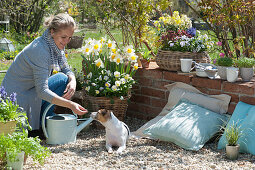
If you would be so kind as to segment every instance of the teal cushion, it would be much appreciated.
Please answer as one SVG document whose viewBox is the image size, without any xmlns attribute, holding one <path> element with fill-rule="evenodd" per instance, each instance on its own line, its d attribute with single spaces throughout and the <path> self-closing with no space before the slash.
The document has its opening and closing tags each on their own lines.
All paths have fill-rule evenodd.
<svg viewBox="0 0 255 170">
<path fill-rule="evenodd" d="M 250 153 L 254 155 L 255 155 L 255 110 L 255 106 L 254 105 L 250 105 L 242 102 L 239 102 L 236 106 L 236 107 L 232 115 L 232 116 L 227 125 L 228 126 L 234 123 L 237 123 L 237 126 L 240 126 L 241 134 L 241 136 L 238 142 L 240 145 L 240 152 L 245 153 Z M 225 131 L 218 142 L 218 149 L 224 149 L 227 143 L 225 135 Z"/>
<path fill-rule="evenodd" d="M 161 119 L 155 124 L 144 130 L 143 134 L 144 133 L 155 139 L 159 139 L 165 141 L 169 141 L 174 143 L 185 149 L 190 150 L 198 150 L 203 147 L 205 143 L 219 131 L 222 124 L 229 118 L 225 115 L 216 113 L 200 106 L 189 102 L 189 101 L 181 99 L 179 103 L 165 116 Z"/>
</svg>

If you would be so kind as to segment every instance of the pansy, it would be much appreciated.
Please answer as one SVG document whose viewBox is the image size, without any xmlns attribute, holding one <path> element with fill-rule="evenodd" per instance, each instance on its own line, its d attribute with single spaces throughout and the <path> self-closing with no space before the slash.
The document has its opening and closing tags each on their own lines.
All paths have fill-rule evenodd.
<svg viewBox="0 0 255 170">
<path fill-rule="evenodd" d="M 114 75 L 116 78 L 120 77 L 120 72 L 116 71 L 115 70 Z"/>
</svg>

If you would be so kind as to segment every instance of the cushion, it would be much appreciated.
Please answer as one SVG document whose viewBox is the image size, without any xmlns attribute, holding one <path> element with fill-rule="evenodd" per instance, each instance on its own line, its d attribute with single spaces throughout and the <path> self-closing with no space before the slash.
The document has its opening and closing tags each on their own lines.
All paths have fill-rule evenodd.
<svg viewBox="0 0 255 170">
<path fill-rule="evenodd" d="M 245 153 L 250 153 L 254 155 L 255 155 L 255 110 L 255 106 L 254 105 L 250 105 L 242 102 L 239 102 L 236 106 L 236 107 L 227 125 L 228 126 L 234 123 L 237 123 L 237 126 L 240 126 L 241 133 L 241 137 L 239 138 L 238 142 L 240 145 L 240 152 Z M 227 143 L 225 135 L 225 131 L 218 142 L 218 149 L 224 149 Z"/>
<path fill-rule="evenodd" d="M 168 101 L 167 103 L 158 116 L 148 122 L 131 134 L 137 137 L 150 137 L 142 132 L 144 131 L 144 130 L 152 125 L 156 123 L 167 114 L 169 113 L 174 106 L 178 103 L 181 98 L 185 98 L 190 100 L 193 103 L 200 104 L 198 105 L 203 105 L 203 107 L 211 110 L 217 113 L 225 113 L 227 112 L 229 103 L 231 98 L 230 96 L 225 94 L 215 95 L 207 95 L 200 92 L 199 90 L 192 86 L 185 83 L 179 82 L 174 82 L 176 83 L 169 84 L 165 86 L 169 91 L 170 92 L 169 94 Z"/>
<path fill-rule="evenodd" d="M 224 121 L 225 121 L 229 118 L 223 114 L 219 114 L 211 111 L 198 105 L 192 103 L 185 99 L 181 99 L 177 105 L 165 116 L 162 118 L 155 124 L 144 130 L 144 133 L 155 139 L 159 139 L 165 141 L 169 141 L 174 143 L 185 149 L 190 150 L 198 150 L 204 146 L 204 144 L 218 132 Z"/>
</svg>

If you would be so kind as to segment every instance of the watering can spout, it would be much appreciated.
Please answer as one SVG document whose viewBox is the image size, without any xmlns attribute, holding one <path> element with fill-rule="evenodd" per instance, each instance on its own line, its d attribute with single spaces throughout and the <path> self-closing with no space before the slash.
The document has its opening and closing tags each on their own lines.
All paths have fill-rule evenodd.
<svg viewBox="0 0 255 170">
<path fill-rule="evenodd" d="M 88 119 L 89 120 L 87 120 L 78 126 L 76 130 L 76 134 L 77 134 L 84 128 L 90 124 L 93 120 L 90 116 Z"/>
</svg>

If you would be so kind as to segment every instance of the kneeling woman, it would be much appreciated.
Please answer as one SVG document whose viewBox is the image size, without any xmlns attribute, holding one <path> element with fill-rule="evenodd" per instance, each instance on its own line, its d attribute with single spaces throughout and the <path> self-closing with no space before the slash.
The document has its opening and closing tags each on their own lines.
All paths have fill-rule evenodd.
<svg viewBox="0 0 255 170">
<path fill-rule="evenodd" d="M 42 114 L 49 103 L 69 108 L 76 114 L 81 115 L 87 113 L 87 110 L 80 105 L 70 100 L 76 89 L 76 82 L 74 74 L 70 69 L 66 60 L 64 50 L 65 47 L 70 40 L 74 32 L 76 25 L 72 17 L 67 14 L 59 14 L 55 16 L 47 19 L 44 24 L 47 28 L 43 35 L 32 42 L 21 51 L 16 57 L 14 61 L 8 70 L 3 80 L 2 84 L 9 95 L 13 92 L 17 92 L 17 103 L 27 112 L 28 120 L 34 131 L 41 128 L 41 120 Z M 52 108 L 48 115 L 53 115 L 53 108 Z"/>
</svg>

